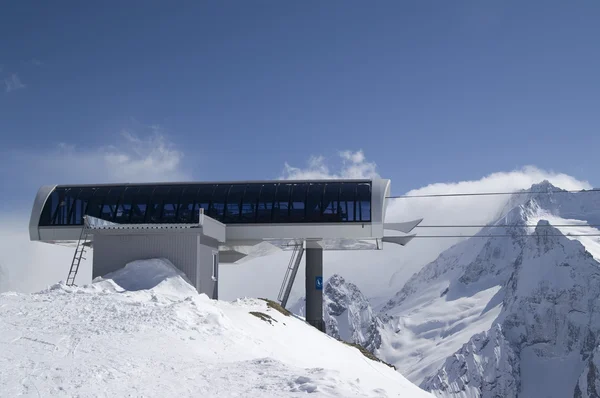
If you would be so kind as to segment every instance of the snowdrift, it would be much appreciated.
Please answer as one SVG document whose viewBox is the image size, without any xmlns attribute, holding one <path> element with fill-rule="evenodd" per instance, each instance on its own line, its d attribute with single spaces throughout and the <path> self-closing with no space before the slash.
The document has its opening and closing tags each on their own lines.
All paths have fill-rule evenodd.
<svg viewBox="0 0 600 398">
<path fill-rule="evenodd" d="M 303 321 L 278 310 L 263 300 L 247 299 L 230 302 L 212 301 L 205 295 L 198 295 L 182 274 L 163 258 L 135 262 L 84 287 L 68 287 L 61 283 L 35 294 L 0 294 L 0 395 L 108 396 L 293 397 L 313 393 L 317 396 L 336 397 L 431 397 L 387 365 L 367 359 L 355 348 L 343 344 L 307 325 Z"/>
</svg>

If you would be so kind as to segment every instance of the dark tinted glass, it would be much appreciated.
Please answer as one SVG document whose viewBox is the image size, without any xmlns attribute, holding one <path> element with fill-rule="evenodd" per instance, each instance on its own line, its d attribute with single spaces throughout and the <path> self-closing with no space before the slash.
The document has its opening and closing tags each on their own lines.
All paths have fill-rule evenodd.
<svg viewBox="0 0 600 398">
<path fill-rule="evenodd" d="M 194 208 L 194 204 L 198 190 L 198 186 L 188 186 L 183 189 L 180 200 L 177 216 L 177 222 L 182 223 L 192 223 L 192 216 Z"/>
<path fill-rule="evenodd" d="M 224 220 L 225 223 L 236 223 L 240 221 L 241 217 L 241 204 L 243 195 L 246 188 L 246 184 L 237 184 L 231 186 L 228 192 L 225 211 Z"/>
<path fill-rule="evenodd" d="M 211 217 L 222 222 L 224 214 L 225 202 L 229 189 L 232 186 L 228 184 L 226 185 L 217 185 L 214 190 L 209 209 L 208 214 Z"/>
<path fill-rule="evenodd" d="M 70 214 L 69 218 L 72 225 L 83 225 L 83 217 L 86 213 L 86 209 L 89 201 L 94 193 L 94 188 L 82 188 L 79 192 L 70 210 Z"/>
<path fill-rule="evenodd" d="M 291 202 L 290 209 L 290 221 L 295 222 L 301 222 L 305 220 L 305 210 L 306 200 L 308 185 L 307 183 L 301 183 L 299 184 L 294 184 L 292 188 Z"/>
<path fill-rule="evenodd" d="M 95 188 L 93 195 L 88 203 L 86 211 L 86 215 L 88 215 L 97 218 L 101 218 L 101 213 L 102 207 L 110 188 L 106 187 Z"/>
<path fill-rule="evenodd" d="M 55 189 L 47 198 L 42 211 L 39 224 L 41 226 L 48 226 L 52 224 L 52 215 L 54 214 L 54 210 L 57 208 L 59 201 L 59 192 Z"/>
<path fill-rule="evenodd" d="M 325 222 L 338 222 L 342 220 L 341 215 L 342 211 L 341 207 L 339 203 L 339 196 L 341 184 L 339 183 L 327 183 L 325 189 L 323 199 L 323 216 L 322 220 Z"/>
<path fill-rule="evenodd" d="M 321 214 L 323 193 L 325 184 L 321 183 L 311 183 L 308 189 L 308 193 L 306 203 L 306 221 L 313 222 L 318 222 L 322 220 Z"/>
<path fill-rule="evenodd" d="M 81 225 L 84 214 L 119 223 L 181 223 L 198 222 L 200 207 L 208 215 L 222 222 L 236 223 L 339 222 L 370 222 L 372 218 L 371 183 L 358 183 L 322 182 L 308 183 L 291 182 L 287 183 L 218 184 L 137 186 L 58 187 L 48 196 L 40 217 L 40 226 L 55 225 Z"/>
<path fill-rule="evenodd" d="M 169 192 L 170 187 L 166 186 L 157 186 L 154 190 L 151 197 L 150 204 L 147 210 L 146 215 L 145 222 L 150 223 L 159 223 L 162 215 L 163 204 Z"/>
<path fill-rule="evenodd" d="M 251 223 L 256 222 L 257 208 L 259 195 L 261 191 L 262 184 L 248 184 L 244 193 L 242 202 L 241 217 L 241 221 Z"/>
<path fill-rule="evenodd" d="M 275 199 L 275 195 L 277 188 L 277 184 L 264 184 L 261 189 L 258 203 L 257 216 L 257 222 L 262 223 L 267 223 L 272 221 L 273 211 L 273 204 Z M 286 216 L 287 214 L 287 203 L 285 208 Z"/>
<path fill-rule="evenodd" d="M 197 223 L 199 219 L 200 209 L 201 207 L 204 211 L 204 213 L 208 215 L 209 208 L 212 196 L 215 189 L 217 185 L 204 185 L 199 188 L 194 206 L 194 211 L 192 217 L 192 222 Z"/>
<path fill-rule="evenodd" d="M 118 204 L 124 191 L 124 187 L 114 187 L 110 189 L 110 190 L 104 200 L 101 209 L 99 218 L 109 221 L 113 221 L 115 216 Z"/>
<path fill-rule="evenodd" d="M 177 218 L 176 218 L 183 187 L 179 186 L 174 186 L 176 187 L 171 187 L 163 202 L 162 216 L 160 222 L 165 223 L 173 223 L 177 222 Z"/>
<path fill-rule="evenodd" d="M 80 192 L 81 188 L 74 187 L 76 188 L 71 188 L 66 191 L 64 200 L 67 213 L 64 214 L 63 223 L 65 225 L 73 225 L 74 221 L 73 211 L 75 207 L 76 199 Z"/>
<path fill-rule="evenodd" d="M 145 223 L 146 213 L 154 187 L 150 186 L 143 186 L 139 188 L 138 192 L 136 192 L 131 210 L 130 223 Z"/>
<path fill-rule="evenodd" d="M 57 189 L 55 192 L 55 196 L 52 205 L 52 212 L 51 225 L 64 225 L 66 222 L 66 218 L 68 213 L 67 204 L 65 198 L 68 189 Z"/>
<path fill-rule="evenodd" d="M 289 211 L 289 206 L 292 184 L 279 184 L 277 188 L 273 212 L 273 222 L 286 222 L 290 220 Z"/>
<path fill-rule="evenodd" d="M 357 211 L 359 211 L 360 219 L 357 215 L 356 220 L 365 221 L 371 221 L 371 190 L 370 184 L 362 184 L 362 183 L 357 186 Z"/>
<path fill-rule="evenodd" d="M 138 187 L 127 187 L 123 193 L 117 205 L 117 209 L 115 217 L 115 222 L 120 223 L 129 223 L 130 221 L 131 211 L 134 198 L 138 190 Z"/>
<path fill-rule="evenodd" d="M 342 183 L 340 191 L 340 211 L 341 209 L 340 217 L 342 221 L 354 221 L 355 209 L 356 188 L 356 184 L 348 183 Z"/>
</svg>

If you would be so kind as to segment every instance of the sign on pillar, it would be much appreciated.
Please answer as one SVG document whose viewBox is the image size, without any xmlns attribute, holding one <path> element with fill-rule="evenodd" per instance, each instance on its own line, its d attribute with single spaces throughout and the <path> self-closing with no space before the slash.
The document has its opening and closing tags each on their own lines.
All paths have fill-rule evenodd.
<svg viewBox="0 0 600 398">
<path fill-rule="evenodd" d="M 323 288 L 323 280 L 322 276 L 316 276 L 315 279 L 315 286 L 316 290 L 322 290 Z"/>
</svg>

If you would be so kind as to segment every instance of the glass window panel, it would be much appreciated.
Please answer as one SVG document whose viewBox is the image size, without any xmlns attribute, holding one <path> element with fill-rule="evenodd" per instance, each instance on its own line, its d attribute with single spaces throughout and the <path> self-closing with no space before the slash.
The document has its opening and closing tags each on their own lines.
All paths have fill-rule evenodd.
<svg viewBox="0 0 600 398">
<path fill-rule="evenodd" d="M 70 216 L 71 224 L 76 225 L 83 225 L 83 217 L 86 213 L 85 212 L 89 201 L 95 192 L 94 188 L 86 187 L 81 189 L 70 211 Z"/>
<path fill-rule="evenodd" d="M 272 222 L 273 208 L 273 204 L 275 200 L 275 194 L 277 190 L 277 184 L 264 184 L 261 189 L 258 204 L 257 213 L 257 217 L 256 221 L 259 223 L 267 223 Z M 287 193 L 285 201 L 285 212 L 287 217 L 287 197 L 289 197 L 289 193 Z"/>
<path fill-rule="evenodd" d="M 74 219 L 73 212 L 75 205 L 76 199 L 82 188 L 71 188 L 66 191 L 65 197 L 66 209 L 68 213 L 64 215 L 64 221 L 63 219 L 65 225 L 74 225 Z"/>
<path fill-rule="evenodd" d="M 241 213 L 241 205 L 242 197 L 246 188 L 246 184 L 235 184 L 237 185 L 232 185 L 228 193 L 226 204 L 225 214 L 224 219 L 226 223 L 234 223 L 240 221 Z"/>
<path fill-rule="evenodd" d="M 146 214 L 145 223 L 160 223 L 162 214 L 163 204 L 164 200 L 166 199 L 170 189 L 170 187 L 166 186 L 157 186 L 154 190 L 151 197 L 150 204 L 147 210 Z"/>
<path fill-rule="evenodd" d="M 58 188 L 55 190 L 56 194 L 56 204 L 53 203 L 51 225 L 62 225 L 67 213 L 67 209 L 66 204 L 65 197 L 67 190 L 66 188 Z"/>
<path fill-rule="evenodd" d="M 314 222 L 318 222 L 322 220 L 321 214 L 323 193 L 325 184 L 321 183 L 311 183 L 308 189 L 308 193 L 306 201 L 306 221 Z"/>
<path fill-rule="evenodd" d="M 252 223 L 256 221 L 258 201 L 260 192 L 261 192 L 262 184 L 248 184 L 244 193 L 242 204 L 241 215 L 241 221 L 243 222 Z M 271 204 L 272 207 L 272 201 Z"/>
<path fill-rule="evenodd" d="M 177 222 L 177 218 L 176 218 L 179 205 L 183 188 L 184 187 L 179 186 L 175 186 L 170 188 L 168 195 L 165 198 L 163 202 L 162 216 L 160 222 L 165 223 L 173 223 Z"/>
<path fill-rule="evenodd" d="M 111 188 L 104 201 L 101 208 L 100 217 L 101 219 L 113 222 L 115 216 L 117 204 L 119 202 L 124 190 L 124 187 L 115 187 Z"/>
<path fill-rule="evenodd" d="M 55 212 L 55 210 L 58 206 L 59 200 L 59 195 L 58 190 L 54 189 L 46 200 L 44 207 L 41 214 L 40 219 L 39 226 L 47 226 L 51 225 L 52 220 L 52 216 Z"/>
<path fill-rule="evenodd" d="M 340 204 L 341 210 L 340 217 L 342 221 L 355 221 L 355 208 L 356 188 L 356 184 L 352 183 L 343 183 L 340 190 Z"/>
<path fill-rule="evenodd" d="M 91 217 L 101 218 L 101 214 L 102 206 L 107 195 L 109 191 L 109 187 L 103 187 L 99 188 L 94 188 L 94 193 L 90 200 L 86 209 L 86 215 L 93 216 Z"/>
<path fill-rule="evenodd" d="M 131 216 L 134 199 L 138 191 L 138 187 L 127 187 L 124 191 L 118 203 L 117 208 L 115 219 L 114 222 L 126 224 L 130 222 L 130 218 Z"/>
<path fill-rule="evenodd" d="M 360 221 L 371 221 L 371 188 L 370 184 L 362 183 L 357 185 L 357 208 L 360 214 Z M 359 220 L 358 216 L 356 220 Z"/>
<path fill-rule="evenodd" d="M 224 211 L 225 205 L 225 201 L 226 197 L 231 185 L 225 184 L 227 185 L 217 185 L 214 190 L 211 201 L 208 213 L 209 216 L 219 221 L 223 222 Z"/>
<path fill-rule="evenodd" d="M 294 184 L 292 188 L 291 202 L 290 207 L 290 221 L 295 222 L 301 222 L 305 220 L 305 207 L 307 195 L 308 183 L 302 183 L 298 184 Z"/>
<path fill-rule="evenodd" d="M 197 195 L 196 200 L 194 207 L 194 211 L 193 218 L 192 222 L 196 222 L 199 220 L 200 208 L 204 209 L 205 214 L 209 215 L 209 208 L 212 197 L 216 187 L 216 185 L 200 185 Z"/>
<path fill-rule="evenodd" d="M 188 186 L 183 189 L 180 200 L 176 218 L 177 222 L 184 223 L 192 223 L 192 215 L 194 208 L 194 204 L 198 190 L 198 186 Z"/>
<path fill-rule="evenodd" d="M 338 222 L 342 221 L 342 209 L 339 201 L 339 197 L 341 184 L 339 183 L 327 183 L 325 189 L 323 200 L 323 221 L 328 222 Z"/>
<path fill-rule="evenodd" d="M 130 223 L 139 224 L 144 223 L 145 221 L 146 214 L 152 193 L 154 188 L 150 186 L 141 186 L 135 194 L 133 204 L 131 208 L 131 212 Z"/>
<path fill-rule="evenodd" d="M 273 214 L 273 222 L 285 222 L 289 221 L 289 206 L 292 184 L 280 184 L 277 188 L 274 205 Z M 263 200 L 261 196 L 261 201 Z"/>
</svg>

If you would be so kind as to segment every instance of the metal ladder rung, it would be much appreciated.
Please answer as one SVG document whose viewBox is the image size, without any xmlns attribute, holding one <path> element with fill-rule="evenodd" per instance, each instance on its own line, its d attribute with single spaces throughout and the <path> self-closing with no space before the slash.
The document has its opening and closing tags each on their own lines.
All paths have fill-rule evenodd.
<svg viewBox="0 0 600 398">
<path fill-rule="evenodd" d="M 89 234 L 87 230 L 87 219 L 84 215 L 84 224 L 81 231 L 80 235 L 73 257 L 70 269 L 67 278 L 66 284 L 69 286 L 73 286 L 77 275 L 81 260 L 86 260 L 87 258 L 82 255 L 86 252 L 86 244 L 89 244 Z"/>
</svg>

